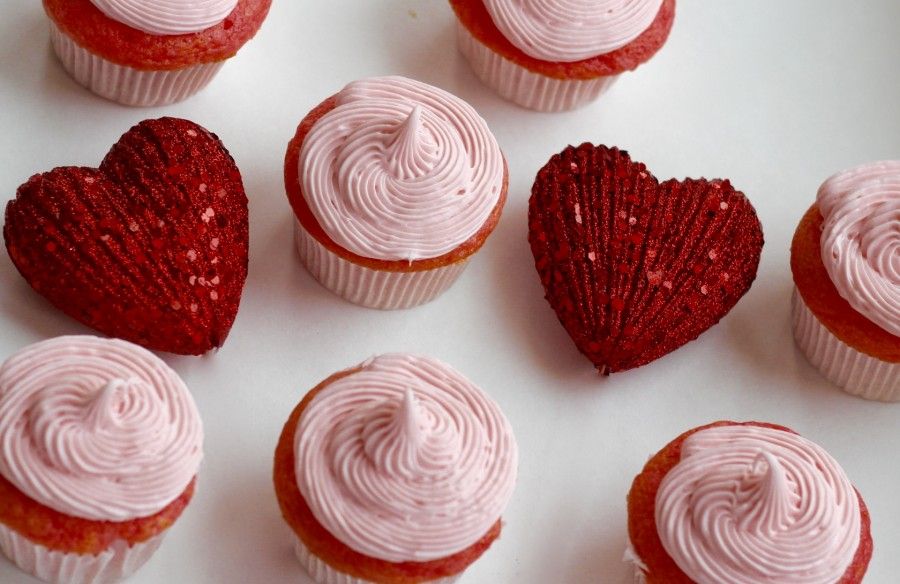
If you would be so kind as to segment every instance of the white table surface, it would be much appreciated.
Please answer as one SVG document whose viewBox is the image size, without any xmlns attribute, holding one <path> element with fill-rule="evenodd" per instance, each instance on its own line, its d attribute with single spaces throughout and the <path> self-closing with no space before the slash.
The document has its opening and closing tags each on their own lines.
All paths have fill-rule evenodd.
<svg viewBox="0 0 900 584">
<path fill-rule="evenodd" d="M 37 0 L 5 0 L 0 34 L 0 203 L 4 204 L 30 175 L 62 165 L 95 165 L 124 131 L 142 119 L 166 115 L 190 118 L 219 134 L 241 168 L 250 202 L 251 236 L 250 271 L 236 323 L 223 349 L 203 358 L 164 356 L 192 388 L 206 425 L 206 451 L 197 496 L 149 564 L 131 580 L 135 583 L 309 583 L 291 552 L 289 531 L 280 518 L 270 479 L 273 449 L 286 416 L 307 390 L 329 374 L 385 351 L 413 351 L 436 356 L 460 370 L 496 398 L 513 424 L 521 449 L 520 477 L 501 538 L 466 574 L 461 583 L 630 583 L 631 567 L 621 562 L 626 532 L 625 495 L 647 457 L 685 429 L 720 419 L 759 420 L 785 424 L 825 447 L 843 466 L 871 509 L 875 550 L 866 582 L 891 583 L 900 579 L 900 463 L 900 406 L 866 402 L 840 392 L 810 367 L 794 346 L 789 324 L 789 241 L 821 181 L 834 171 L 870 160 L 900 157 L 900 3 L 895 0 L 680 0 L 673 33 L 663 50 L 645 66 L 621 79 L 603 99 L 577 112 L 536 114 L 504 102 L 479 83 L 455 48 L 453 14 L 444 0 L 277 0 L 258 37 L 229 62 L 207 90 L 184 103 L 164 108 L 130 109 L 100 99 L 72 82 L 51 54 L 45 17 Z M 313 106 L 354 78 L 399 73 L 443 87 L 471 102 L 487 120 L 510 161 L 509 200 L 497 230 L 456 285 L 431 305 L 399 312 L 381 312 L 350 305 L 320 287 L 301 267 L 291 243 L 291 213 L 282 184 L 283 151 L 298 122 Z M 728 177 L 755 202 L 767 237 L 758 278 L 750 292 L 720 324 L 678 351 L 637 370 L 601 379 L 575 348 L 545 301 L 526 239 L 527 200 L 536 170 L 556 151 L 589 140 L 623 147 L 661 178 L 691 176 Z M 0 254 L 0 360 L 35 340 L 90 331 L 58 312 L 29 288 L 4 253 Z M 0 558 L 0 583 L 35 583 Z"/>
</svg>

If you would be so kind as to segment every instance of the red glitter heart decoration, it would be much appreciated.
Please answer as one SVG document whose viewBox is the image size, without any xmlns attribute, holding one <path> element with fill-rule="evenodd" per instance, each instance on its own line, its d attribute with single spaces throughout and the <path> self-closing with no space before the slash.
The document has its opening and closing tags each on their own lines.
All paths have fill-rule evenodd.
<svg viewBox="0 0 900 584">
<path fill-rule="evenodd" d="M 152 349 L 182 354 L 201 354 L 222 345 L 235 319 L 248 269 L 248 207 L 239 169 L 218 138 L 197 124 L 183 119 L 164 118 L 142 122 L 123 135 L 105 157 L 99 168 L 61 167 L 29 178 L 6 208 L 4 237 L 11 260 L 32 287 L 69 316 L 105 334 L 128 340 Z"/>
<path fill-rule="evenodd" d="M 578 348 L 604 374 L 642 366 L 688 343 L 720 320 L 749 289 L 756 275 L 763 243 L 762 227 L 750 202 L 726 180 L 689 179 L 660 182 L 641 163 L 632 161 L 626 151 L 586 143 L 555 155 L 537 174 L 529 206 L 529 240 L 547 299 Z"/>
</svg>

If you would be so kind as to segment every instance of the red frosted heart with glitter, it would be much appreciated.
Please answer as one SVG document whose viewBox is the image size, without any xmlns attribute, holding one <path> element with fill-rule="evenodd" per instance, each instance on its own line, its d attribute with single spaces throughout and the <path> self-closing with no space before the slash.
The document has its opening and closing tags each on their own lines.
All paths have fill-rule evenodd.
<svg viewBox="0 0 900 584">
<path fill-rule="evenodd" d="M 34 176 L 20 186 L 14 199 L 7 204 L 4 237 L 11 260 L 32 287 L 69 316 L 105 334 L 128 340 L 152 349 L 182 354 L 201 354 L 222 345 L 234 321 L 248 269 L 248 205 L 239 170 L 218 138 L 197 124 L 183 119 L 164 118 L 142 122 L 123 135 L 105 157 L 99 168 L 62 167 Z"/>
<path fill-rule="evenodd" d="M 626 151 L 586 143 L 555 155 L 537 174 L 529 206 L 529 240 L 547 300 L 580 351 L 603 373 L 622 371 L 646 364 L 693 340 L 720 320 L 749 289 L 756 275 L 763 243 L 762 228 L 750 201 L 727 180 L 688 179 L 659 182 L 642 163 L 632 161 Z"/>
</svg>

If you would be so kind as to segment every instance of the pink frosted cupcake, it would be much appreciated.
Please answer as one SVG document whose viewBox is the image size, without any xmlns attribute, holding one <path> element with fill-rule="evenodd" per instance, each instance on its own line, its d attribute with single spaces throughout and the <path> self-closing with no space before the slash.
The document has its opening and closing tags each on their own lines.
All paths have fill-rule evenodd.
<svg viewBox="0 0 900 584">
<path fill-rule="evenodd" d="M 428 302 L 447 290 L 463 271 L 470 257 L 480 249 L 498 222 L 507 195 L 508 177 L 505 159 L 485 121 L 468 104 L 448 92 L 414 80 L 396 76 L 373 78 L 353 82 L 312 110 L 300 124 L 287 149 L 284 172 L 287 195 L 296 216 L 296 241 L 300 257 L 311 274 L 325 287 L 353 303 L 380 309 L 407 308 Z"/>
<path fill-rule="evenodd" d="M 900 402 L 900 161 L 882 161 L 858 166 L 830 177 L 819 189 L 816 202 L 802 219 L 795 233 L 791 250 L 791 265 L 796 288 L 793 298 L 793 325 L 796 342 L 812 364 L 831 381 L 848 392 L 867 399 Z"/>
<path fill-rule="evenodd" d="M 609 87 L 620 73 L 633 69 L 651 58 L 667 40 L 674 20 L 675 0 L 449 0 L 458 18 L 458 41 L 460 49 L 482 81 L 507 99 L 527 108 L 542 111 L 561 111 L 577 108 L 593 100 Z"/>
<path fill-rule="evenodd" d="M 127 105 L 154 106 L 169 104 L 186 99 L 206 86 L 227 59 L 233 56 L 259 29 L 268 12 L 272 0 L 42 0 L 50 22 L 51 38 L 54 49 L 64 67 L 76 81 L 102 97 Z"/>
<path fill-rule="evenodd" d="M 98 584 L 121 580 L 142 566 L 158 548 L 167 529 L 177 520 L 191 499 L 202 454 L 203 429 L 194 402 L 180 378 L 155 355 L 131 343 L 88 336 L 68 336 L 31 345 L 10 357 L 0 368 L 0 516 L 0 548 L 20 569 L 48 582 L 62 584 Z"/>
<path fill-rule="evenodd" d="M 870 514 L 862 498 L 836 460 L 817 445 L 785 427 L 762 422 L 720 421 L 684 432 L 650 458 L 634 481 L 627 498 L 629 542 L 626 558 L 635 564 L 636 581 L 648 584 L 718 584 L 722 583 L 759 584 L 860 584 L 865 576 L 873 551 Z"/>
<path fill-rule="evenodd" d="M 450 584 L 498 538 L 501 528 L 500 517 L 513 492 L 517 470 L 517 446 L 509 424 L 496 403 L 452 368 L 434 359 L 402 354 L 378 356 L 350 369 L 336 373 L 311 390 L 295 408 L 284 428 L 275 453 L 274 483 L 283 516 L 295 534 L 295 549 L 301 563 L 318 584 Z"/>
</svg>

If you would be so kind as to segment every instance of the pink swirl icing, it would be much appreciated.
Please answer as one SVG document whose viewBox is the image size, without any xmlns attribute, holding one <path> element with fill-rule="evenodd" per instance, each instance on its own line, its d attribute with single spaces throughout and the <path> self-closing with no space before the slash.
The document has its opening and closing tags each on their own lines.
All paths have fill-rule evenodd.
<svg viewBox="0 0 900 584">
<path fill-rule="evenodd" d="M 509 424 L 495 403 L 462 376 L 438 360 L 399 354 L 379 356 L 361 365 L 362 369 L 331 383 L 314 398 L 302 414 L 294 440 L 297 485 L 318 521 L 344 544 L 362 554 L 392 562 L 425 561 L 446 557 L 469 547 L 481 538 L 499 518 L 511 496 L 516 479 L 517 447 Z"/>
<path fill-rule="evenodd" d="M 448 253 L 475 234 L 485 223 L 499 200 L 504 178 L 504 160 L 498 145 L 483 119 L 469 105 L 446 91 L 403 77 L 381 77 L 352 82 L 338 94 L 337 106 L 316 122 L 304 141 L 299 160 L 301 188 L 311 211 L 327 235 L 340 246 L 360 256 L 385 260 L 411 260 L 435 257 Z"/>
<path fill-rule="evenodd" d="M 634 40 L 654 22 L 662 4 L 662 0 L 485 0 L 485 5 L 496 26 L 511 43 L 531 57 L 552 62 L 573 62 L 609 53 L 626 45 Z"/>
<path fill-rule="evenodd" d="M 202 457 L 202 425 L 192 397 L 176 373 L 152 353 L 130 343 L 87 336 L 67 336 L 33 344 L 10 357 L 0 368 L 0 474 L 28 496 L 61 513 L 96 521 L 123 521 L 154 515 L 182 494 L 196 474 Z"/>
<path fill-rule="evenodd" d="M 731 425 L 702 430 L 688 437 L 683 444 L 681 461 L 664 477 L 656 498 L 656 519 L 659 536 L 666 551 L 687 576 L 699 584 L 737 583 L 820 584 L 838 582 L 852 561 L 860 541 L 861 526 L 859 502 L 855 491 L 838 463 L 819 446 L 792 433 L 763 427 Z"/>
<path fill-rule="evenodd" d="M 149 34 L 162 36 L 195 33 L 220 23 L 234 10 L 238 0 L 90 0 L 94 5 L 109 18 Z"/>
<path fill-rule="evenodd" d="M 891 334 L 900 336 L 900 161 L 881 161 L 862 165 L 836 174 L 825 181 L 818 191 L 817 204 L 824 218 L 824 225 L 821 237 L 822 259 L 826 269 L 839 294 L 858 312 Z"/>
</svg>

